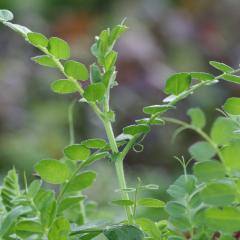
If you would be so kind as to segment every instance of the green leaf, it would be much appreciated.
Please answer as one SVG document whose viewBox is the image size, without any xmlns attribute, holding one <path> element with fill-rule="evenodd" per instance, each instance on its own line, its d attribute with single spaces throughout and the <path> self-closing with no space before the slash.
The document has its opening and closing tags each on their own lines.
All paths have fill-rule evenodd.
<svg viewBox="0 0 240 240">
<path fill-rule="evenodd" d="M 128 27 L 124 25 L 118 25 L 116 26 L 112 29 L 112 30 L 110 34 L 110 44 L 112 44 L 121 37 L 121 35 L 127 31 Z"/>
<path fill-rule="evenodd" d="M 75 205 L 78 204 L 85 199 L 85 196 L 79 195 L 80 194 L 76 194 L 74 195 L 67 195 L 60 203 L 58 207 L 58 211 L 61 212 L 65 211 L 66 209 L 70 208 Z"/>
<path fill-rule="evenodd" d="M 240 221 L 240 210 L 234 207 L 226 207 L 222 209 L 216 208 L 209 208 L 205 210 L 205 215 L 204 213 L 205 219 L 205 223 L 210 229 L 223 232 L 224 233 L 231 233 L 231 234 L 236 231 L 239 231 Z"/>
<path fill-rule="evenodd" d="M 224 74 L 222 77 L 224 80 L 236 83 L 240 83 L 240 76 L 229 74 Z"/>
<path fill-rule="evenodd" d="M 81 144 L 74 144 L 69 146 L 64 149 L 64 153 L 69 159 L 74 160 L 80 160 L 85 161 L 89 157 L 91 152 L 90 151 L 88 148 Z"/>
<path fill-rule="evenodd" d="M 97 161 L 107 157 L 109 157 L 110 153 L 109 155 L 109 152 L 99 152 L 101 153 L 97 153 L 92 155 L 84 162 L 83 166 L 88 166 L 92 164 Z"/>
<path fill-rule="evenodd" d="M 92 171 L 86 171 L 77 175 L 70 181 L 66 190 L 66 192 L 69 192 L 80 191 L 86 188 L 87 188 L 92 185 L 96 178 L 96 173 Z"/>
<path fill-rule="evenodd" d="M 112 204 L 120 206 L 130 206 L 134 205 L 134 202 L 130 200 L 126 200 L 123 199 L 119 200 L 115 200 L 111 201 Z"/>
<path fill-rule="evenodd" d="M 123 133 L 125 134 L 134 135 L 132 136 L 139 134 L 144 134 L 149 132 L 150 131 L 150 127 L 148 125 L 144 124 L 139 124 L 137 125 L 131 125 L 124 128 L 123 129 Z"/>
<path fill-rule="evenodd" d="M 198 163 L 194 165 L 193 172 L 194 170 L 194 175 L 201 181 L 205 181 L 207 182 L 211 180 L 222 179 L 225 177 L 225 169 L 222 163 L 212 160 L 211 161 L 207 161 Z"/>
<path fill-rule="evenodd" d="M 77 80 L 81 80 L 83 81 L 88 80 L 89 77 L 88 70 L 85 65 L 76 61 L 70 60 L 71 61 L 67 61 L 64 65 L 64 72 L 69 76 Z"/>
<path fill-rule="evenodd" d="M 166 205 L 165 209 L 168 214 L 172 217 L 179 217 L 183 216 L 187 214 L 187 211 L 185 207 L 180 203 L 176 201 L 169 201 Z"/>
<path fill-rule="evenodd" d="M 104 97 L 106 89 L 104 84 L 102 83 L 94 83 L 90 85 L 85 89 L 83 96 L 86 100 L 90 102 L 94 102 L 99 101 Z"/>
<path fill-rule="evenodd" d="M 180 199 L 184 198 L 189 195 L 192 194 L 195 189 L 197 180 L 196 180 L 195 176 L 191 175 L 186 175 L 188 176 L 182 175 L 169 187 L 167 191 L 172 197 L 176 199 Z"/>
<path fill-rule="evenodd" d="M 115 51 L 111 51 L 111 52 L 107 54 L 104 60 L 104 64 L 105 68 L 106 71 L 110 70 L 115 64 L 117 59 L 117 52 Z"/>
<path fill-rule="evenodd" d="M 67 219 L 63 217 L 60 217 L 56 219 L 51 227 L 48 235 L 48 239 L 51 240 L 68 240 L 69 238 L 68 236 L 71 229 L 70 228 L 70 224 Z"/>
<path fill-rule="evenodd" d="M 12 12 L 8 10 L 3 9 L 1 10 L 0 11 L 0 21 L 5 21 L 3 22 L 8 21 L 9 21 L 13 20 L 14 16 Z"/>
<path fill-rule="evenodd" d="M 32 209 L 30 207 L 22 206 L 17 206 L 17 207 L 12 209 L 5 217 L 1 223 L 0 230 L 0 236 L 2 239 L 6 239 L 5 237 L 12 227 L 13 227 L 20 216 L 28 213 L 31 212 Z"/>
<path fill-rule="evenodd" d="M 136 223 L 140 226 L 142 230 L 155 240 L 162 240 L 162 231 L 158 228 L 157 224 L 149 219 L 145 218 L 138 218 L 137 220 L 136 218 Z"/>
<path fill-rule="evenodd" d="M 195 143 L 189 148 L 189 152 L 194 159 L 200 162 L 207 161 L 211 159 L 216 153 L 216 151 L 211 144 L 205 141 L 200 141 L 196 143 Z"/>
<path fill-rule="evenodd" d="M 223 108 L 225 112 L 226 112 L 232 115 L 240 115 L 240 98 L 234 97 L 230 98 L 228 98 L 224 104 Z"/>
<path fill-rule="evenodd" d="M 20 188 L 18 178 L 18 176 L 15 169 L 13 168 L 12 170 L 8 171 L 7 176 L 4 178 L 0 193 L 1 193 L 1 198 L 2 202 L 8 212 L 9 211 L 14 208 L 14 202 L 13 204 L 14 199 L 15 199 L 20 196 Z"/>
<path fill-rule="evenodd" d="M 235 200 L 236 196 L 235 190 L 236 190 L 232 185 L 228 183 L 213 182 L 208 184 L 207 185 L 200 193 L 201 198 L 204 203 L 209 204 L 215 206 L 226 206 L 230 204 Z"/>
<path fill-rule="evenodd" d="M 163 208 L 165 205 L 166 204 L 162 201 L 157 199 L 151 198 L 141 198 L 143 199 L 139 199 L 137 202 L 137 205 L 150 208 Z"/>
<path fill-rule="evenodd" d="M 167 79 L 165 89 L 165 93 L 168 94 L 178 95 L 186 90 L 190 87 L 191 81 L 191 75 L 188 73 L 178 73 L 173 75 Z"/>
<path fill-rule="evenodd" d="M 48 49 L 50 53 L 54 56 L 59 59 L 68 59 L 70 56 L 70 48 L 67 42 L 61 39 L 56 37 L 53 37 L 49 39 Z"/>
<path fill-rule="evenodd" d="M 69 170 L 68 166 L 66 164 L 54 159 L 49 159 L 45 160 L 42 160 L 38 163 L 35 165 L 35 169 L 38 174 L 40 175 L 43 180 L 49 183 L 54 184 L 61 184 L 65 182 L 68 178 L 70 173 Z"/>
<path fill-rule="evenodd" d="M 20 34 L 25 38 L 30 31 L 31 33 L 31 30 L 24 26 L 18 24 L 14 24 L 10 22 L 4 22 L 4 25 L 8 26 L 10 28 L 14 31 Z"/>
<path fill-rule="evenodd" d="M 52 67 L 50 68 L 55 68 L 57 67 L 55 63 L 52 59 L 52 58 L 46 55 L 40 55 L 42 56 L 38 56 L 31 58 L 33 61 L 43 66 Z"/>
<path fill-rule="evenodd" d="M 214 67 L 214 68 L 223 72 L 228 73 L 233 71 L 235 70 L 231 67 L 223 63 L 214 61 L 210 61 L 209 64 Z"/>
<path fill-rule="evenodd" d="M 188 110 L 187 115 L 190 116 L 191 120 L 191 125 L 192 125 L 197 128 L 203 128 L 206 124 L 206 119 L 205 115 L 201 109 L 199 108 L 192 108 Z"/>
<path fill-rule="evenodd" d="M 73 93 L 78 92 L 78 87 L 77 89 L 76 83 L 73 82 L 67 79 L 60 79 L 62 80 L 57 80 L 52 83 L 51 86 L 52 91 L 56 93 L 65 94 Z"/>
<path fill-rule="evenodd" d="M 32 220 L 22 220 L 15 225 L 15 229 L 16 231 L 25 232 L 38 233 L 42 233 L 43 231 L 42 227 L 40 223 Z"/>
<path fill-rule="evenodd" d="M 44 48 L 48 46 L 48 40 L 43 34 L 34 32 L 31 32 L 27 34 L 27 37 L 30 43 L 35 46 L 38 47 L 44 47 Z"/>
<path fill-rule="evenodd" d="M 211 74 L 203 72 L 192 72 L 190 73 L 193 80 L 194 79 L 201 81 L 205 81 L 214 80 L 215 78 L 215 76 Z"/>
<path fill-rule="evenodd" d="M 39 191 L 41 187 L 42 183 L 43 182 L 39 180 L 35 180 L 29 185 L 28 189 L 27 194 L 29 198 L 34 199 L 37 194 Z"/>
<path fill-rule="evenodd" d="M 141 118 L 143 119 L 138 119 L 134 121 L 138 124 L 143 124 L 147 125 L 145 124 L 158 125 L 164 125 L 165 123 L 165 121 L 163 119 L 159 118 L 149 119 L 151 118 Z"/>
<path fill-rule="evenodd" d="M 107 144 L 105 140 L 103 139 L 97 138 L 95 139 L 89 139 L 81 142 L 81 145 L 82 143 L 85 147 L 90 148 L 96 149 L 100 149 L 104 148 Z"/>
<path fill-rule="evenodd" d="M 142 231 L 136 227 L 131 225 L 121 225 L 119 226 L 115 226 L 107 228 L 103 233 L 108 240 L 142 240 L 144 239 L 144 235 Z"/>
<path fill-rule="evenodd" d="M 153 115 L 154 114 L 158 114 L 163 113 L 169 110 L 169 109 L 173 109 L 176 107 L 169 105 L 152 105 L 150 106 L 144 107 L 143 110 L 144 113 Z"/>
<path fill-rule="evenodd" d="M 230 119 L 225 118 L 223 117 L 219 117 L 214 123 L 212 127 L 210 135 L 212 139 L 216 144 L 221 145 L 229 143 L 230 140 L 234 139 L 239 138 L 239 134 L 238 134 L 235 132 L 238 128 L 235 122 Z"/>
<path fill-rule="evenodd" d="M 90 68 L 90 79 L 91 83 L 97 83 L 102 81 L 102 76 L 101 72 L 99 68 L 96 64 L 97 63 L 95 63 L 91 65 Z"/>
<path fill-rule="evenodd" d="M 240 163 L 239 159 L 240 153 L 240 140 L 237 140 L 232 142 L 221 150 L 222 155 L 224 160 L 224 164 L 227 171 L 234 175 L 240 176 Z"/>
</svg>

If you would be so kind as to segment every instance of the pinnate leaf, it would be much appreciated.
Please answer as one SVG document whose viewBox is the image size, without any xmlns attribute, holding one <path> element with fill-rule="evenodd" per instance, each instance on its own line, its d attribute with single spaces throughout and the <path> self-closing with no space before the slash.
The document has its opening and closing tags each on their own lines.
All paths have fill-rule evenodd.
<svg viewBox="0 0 240 240">
<path fill-rule="evenodd" d="M 27 34 L 27 37 L 30 43 L 35 46 L 38 47 L 44 47 L 44 48 L 48 46 L 48 40 L 43 34 L 34 32 L 31 32 Z"/>
<path fill-rule="evenodd" d="M 171 76 L 167 79 L 165 89 L 165 93 L 169 94 L 178 95 L 188 89 L 190 86 L 192 78 L 191 79 L 191 74 L 187 73 L 178 73 Z"/>
<path fill-rule="evenodd" d="M 53 37 L 49 39 L 48 49 L 51 54 L 55 57 L 59 59 L 68 59 L 70 56 L 70 48 L 67 42 L 61 39 L 56 37 Z"/>
<path fill-rule="evenodd" d="M 64 66 L 64 70 L 67 75 L 77 80 L 84 80 L 82 81 L 88 80 L 89 74 L 88 76 L 88 71 L 85 65 L 76 61 L 70 60 L 71 61 L 67 61 Z"/>
<path fill-rule="evenodd" d="M 203 128 L 206 124 L 206 119 L 205 115 L 201 109 L 199 108 L 192 108 L 188 110 L 187 115 L 190 116 L 191 120 L 191 123 L 194 127 L 202 129 L 200 128 Z"/>
<path fill-rule="evenodd" d="M 35 165 L 35 169 L 38 174 L 40 175 L 43 180 L 49 183 L 54 184 L 60 184 L 65 182 L 68 178 L 70 173 L 69 170 L 68 166 L 66 164 L 54 159 L 45 159 L 47 160 L 42 160 L 38 163 Z"/>
<path fill-rule="evenodd" d="M 131 135 L 144 134 L 150 131 L 150 127 L 148 125 L 144 124 L 140 124 L 136 125 L 131 125 L 124 128 L 123 129 L 123 133 L 126 134 Z"/>
<path fill-rule="evenodd" d="M 81 160 L 83 161 L 88 159 L 86 158 L 88 158 L 90 154 L 90 150 L 88 148 L 81 144 L 74 144 L 69 146 L 64 149 L 64 153 L 69 159 L 74 160 Z"/>
<path fill-rule="evenodd" d="M 92 185 L 96 178 L 96 173 L 93 171 L 85 171 L 75 176 L 69 183 L 67 189 L 66 187 L 66 192 L 71 192 L 80 191 L 86 188 L 87 188 Z"/>
<path fill-rule="evenodd" d="M 51 86 L 52 91 L 56 93 L 65 94 L 73 93 L 78 92 L 78 89 L 76 85 L 77 83 L 74 82 L 67 79 L 60 79 L 62 80 L 57 80 L 52 83 Z"/>
<path fill-rule="evenodd" d="M 106 89 L 104 84 L 102 83 L 94 83 L 90 85 L 85 89 L 83 96 L 87 101 L 92 102 L 100 101 L 104 96 Z"/>
<path fill-rule="evenodd" d="M 205 141 L 201 141 L 196 143 L 195 143 L 189 148 L 189 152 L 195 160 L 200 161 L 198 162 L 206 161 L 210 160 L 216 153 L 216 151 L 211 144 Z"/>
<path fill-rule="evenodd" d="M 214 68 L 223 72 L 228 73 L 234 71 L 234 70 L 233 68 L 229 66 L 224 63 L 219 62 L 215 61 L 210 61 L 209 64 L 214 67 Z"/>
<path fill-rule="evenodd" d="M 143 112 L 147 114 L 158 114 L 163 113 L 170 109 L 174 109 L 176 107 L 169 105 L 150 105 L 152 106 L 148 106 L 143 108 Z"/>
<path fill-rule="evenodd" d="M 228 113 L 234 115 L 240 115 L 240 98 L 234 97 L 230 98 L 228 98 L 224 104 L 223 109 Z"/>
<path fill-rule="evenodd" d="M 32 60 L 40 65 L 49 67 L 54 68 L 56 68 L 57 67 L 55 63 L 50 56 L 45 55 L 41 55 L 39 56 L 33 57 Z"/>
</svg>

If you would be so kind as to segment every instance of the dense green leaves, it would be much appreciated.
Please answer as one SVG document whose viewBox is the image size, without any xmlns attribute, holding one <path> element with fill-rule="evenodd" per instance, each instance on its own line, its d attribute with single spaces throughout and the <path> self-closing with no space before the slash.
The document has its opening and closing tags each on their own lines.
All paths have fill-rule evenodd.
<svg viewBox="0 0 240 240">
<path fill-rule="evenodd" d="M 152 106 L 148 106 L 143 108 L 143 112 L 147 114 L 158 114 L 166 112 L 167 110 L 175 108 L 174 106 L 168 105 L 150 105 Z"/>
<path fill-rule="evenodd" d="M 109 228 L 104 231 L 104 234 L 108 240 L 142 240 L 144 239 L 144 235 L 143 232 L 136 227 L 131 225 L 119 225 L 121 226 L 117 226 L 111 227 Z"/>
<path fill-rule="evenodd" d="M 191 120 L 191 123 L 194 127 L 202 129 L 200 128 L 203 128 L 206 124 L 206 118 L 203 112 L 200 108 L 192 108 L 188 110 L 187 115 L 190 116 Z"/>
<path fill-rule="evenodd" d="M 207 184 L 207 185 L 200 193 L 202 201 L 207 204 L 209 204 L 215 206 L 227 206 L 233 202 L 235 200 L 236 196 L 235 190 L 237 190 L 229 183 L 214 182 Z"/>
<path fill-rule="evenodd" d="M 204 141 L 200 141 L 192 145 L 189 149 L 189 151 L 192 157 L 196 160 L 201 162 L 202 161 L 207 161 L 211 159 L 216 153 L 216 151 L 213 147 L 213 146 L 209 144 L 210 143 Z"/>
<path fill-rule="evenodd" d="M 88 80 L 88 71 L 85 65 L 81 63 L 71 60 L 69 61 L 67 61 L 64 66 L 64 72 L 69 76 L 77 80 L 84 80 L 82 81 Z"/>
<path fill-rule="evenodd" d="M 3 9 L 1 10 L 0 11 L 0 21 L 9 21 L 13 20 L 14 16 L 12 12 L 8 10 Z"/>
<path fill-rule="evenodd" d="M 75 82 L 71 81 L 67 79 L 60 79 L 62 80 L 57 80 L 52 83 L 51 86 L 52 91 L 56 93 L 65 94 L 78 92 L 78 88 Z"/>
<path fill-rule="evenodd" d="M 62 39 L 55 37 L 53 37 L 49 39 L 48 49 L 51 54 L 55 57 L 59 59 L 68 59 L 70 56 L 70 50 L 69 46 L 66 41 L 62 40 Z"/>
<path fill-rule="evenodd" d="M 212 160 L 210 161 L 201 162 L 196 164 L 195 164 L 193 169 L 194 171 L 194 175 L 201 181 L 207 181 L 224 178 L 225 174 L 225 169 L 222 163 Z"/>
<path fill-rule="evenodd" d="M 35 46 L 38 47 L 42 47 L 44 48 L 48 46 L 48 40 L 43 34 L 34 32 L 31 32 L 27 34 L 27 37 L 30 43 Z"/>
<path fill-rule="evenodd" d="M 64 149 L 64 153 L 69 159 L 74 160 L 81 160 L 83 161 L 88 159 L 86 158 L 88 158 L 90 154 L 90 150 L 88 148 L 81 144 L 74 144 L 69 146 Z"/>
<path fill-rule="evenodd" d="M 67 165 L 57 160 L 53 159 L 48 159 L 46 160 L 42 160 L 38 163 L 35 165 L 35 169 L 38 174 L 40 175 L 43 180 L 49 183 L 54 184 L 60 184 L 65 182 L 68 178 L 70 173 Z"/>
<path fill-rule="evenodd" d="M 240 98 L 234 97 L 230 98 L 228 98 L 224 104 L 223 109 L 228 113 L 234 115 L 240 115 Z"/>
<path fill-rule="evenodd" d="M 169 201 L 167 204 L 165 209 L 170 216 L 173 217 L 181 217 L 185 215 L 186 215 L 186 210 L 185 206 L 180 203 L 176 201 Z"/>
<path fill-rule="evenodd" d="M 94 83 L 90 85 L 85 89 L 83 96 L 86 100 L 90 102 L 94 102 L 99 101 L 104 97 L 106 89 L 104 84 L 102 83 Z"/>
<path fill-rule="evenodd" d="M 167 79 L 165 89 L 165 93 L 169 94 L 178 95 L 186 90 L 190 87 L 191 81 L 191 75 L 188 73 L 178 73 L 173 75 Z"/>
<path fill-rule="evenodd" d="M 228 73 L 233 71 L 235 70 L 231 67 L 223 63 L 214 61 L 210 61 L 209 64 L 218 70 L 222 71 L 223 72 Z"/>
<path fill-rule="evenodd" d="M 57 66 L 56 64 L 50 56 L 46 55 L 40 55 L 42 56 L 37 56 L 32 58 L 33 61 L 43 66 L 51 67 L 52 68 L 56 68 Z"/>
</svg>

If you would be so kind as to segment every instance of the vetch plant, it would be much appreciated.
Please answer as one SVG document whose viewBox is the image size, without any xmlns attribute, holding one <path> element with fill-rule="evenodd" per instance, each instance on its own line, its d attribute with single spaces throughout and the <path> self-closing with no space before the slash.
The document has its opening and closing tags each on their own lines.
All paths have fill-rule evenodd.
<svg viewBox="0 0 240 240">
<path fill-rule="evenodd" d="M 117 85 L 116 76 L 116 67 L 117 53 L 114 49 L 115 43 L 127 29 L 123 22 L 119 25 L 101 32 L 90 49 L 96 60 L 89 68 L 77 61 L 71 59 L 70 47 L 66 41 L 56 37 L 48 38 L 23 26 L 13 23 L 13 14 L 7 10 L 0 10 L 0 20 L 2 24 L 21 34 L 26 41 L 42 53 L 32 58 L 34 62 L 43 66 L 53 68 L 61 72 L 63 77 L 52 82 L 51 87 L 53 92 L 61 94 L 79 93 L 80 103 L 88 104 L 102 124 L 106 133 L 106 139 L 87 139 L 77 143 L 74 139 L 72 112 L 73 107 L 76 102 L 70 105 L 69 111 L 70 133 L 70 143 L 63 151 L 63 156 L 60 160 L 51 158 L 40 160 L 35 166 L 35 173 L 41 178 L 28 183 L 25 176 L 25 185 L 21 188 L 18 181 L 18 174 L 14 168 L 8 172 L 1 187 L 0 204 L 0 239 L 43 239 L 56 240 L 79 239 L 138 240 L 149 239 L 153 240 L 214 239 L 240 239 L 240 163 L 239 159 L 240 151 L 240 98 L 235 97 L 227 99 L 223 107 L 219 111 L 221 115 L 214 123 L 209 134 L 203 130 L 206 123 L 206 118 L 203 112 L 198 108 L 190 109 L 187 113 L 190 118 L 190 122 L 186 122 L 165 116 L 167 112 L 175 109 L 177 103 L 192 94 L 201 87 L 215 84 L 222 80 L 240 84 L 240 78 L 237 74 L 240 69 L 235 69 L 223 63 L 211 61 L 210 65 L 221 72 L 218 76 L 202 72 L 186 72 L 174 74 L 167 79 L 165 89 L 167 96 L 161 104 L 144 107 L 143 111 L 146 116 L 123 128 L 122 133 L 116 136 L 111 125 L 115 120 L 115 114 L 110 105 L 111 89 Z M 188 150 L 192 158 L 186 161 L 184 157 L 177 158 L 183 167 L 184 173 L 166 190 L 172 199 L 166 203 L 158 199 L 150 198 L 139 198 L 139 192 L 158 189 L 157 184 L 144 185 L 139 178 L 137 186 L 127 186 L 124 169 L 124 160 L 129 151 L 141 145 L 142 140 L 150 131 L 152 125 L 164 126 L 167 122 L 179 126 L 173 137 L 188 129 L 194 131 L 201 137 L 201 141 L 193 144 Z M 110 223 L 101 222 L 98 226 L 92 221 L 87 212 L 88 204 L 87 197 L 82 193 L 85 189 L 90 187 L 96 179 L 96 172 L 89 170 L 89 166 L 102 159 L 109 159 L 115 168 L 116 174 L 119 184 L 120 199 L 111 199 L 112 204 L 122 207 L 127 217 L 118 223 L 114 221 Z M 146 216 L 138 217 L 136 213 L 139 206 L 150 208 L 164 208 L 170 217 L 155 222 Z M 50 188 L 43 187 L 43 182 L 56 186 L 54 191 Z M 83 87 L 82 81 L 88 81 L 87 87 Z M 193 163 L 193 168 L 189 169 L 189 163 Z"/>
</svg>

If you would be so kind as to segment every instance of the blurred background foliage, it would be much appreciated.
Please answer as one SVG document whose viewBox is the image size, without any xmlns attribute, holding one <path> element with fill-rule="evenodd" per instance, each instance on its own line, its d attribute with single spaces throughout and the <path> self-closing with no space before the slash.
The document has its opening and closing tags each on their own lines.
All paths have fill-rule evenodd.
<svg viewBox="0 0 240 240">
<path fill-rule="evenodd" d="M 142 107 L 147 105 L 160 103 L 164 96 L 163 89 L 166 78 L 172 73 L 179 71 L 208 71 L 215 73 L 208 65 L 209 60 L 223 61 L 235 67 L 240 63 L 240 34 L 238 30 L 240 19 L 240 0 L 234 0 L 121 0 L 39 0 L 0 0 L 0 8 L 9 9 L 15 13 L 15 21 L 30 28 L 34 31 L 42 32 L 48 36 L 58 36 L 68 41 L 72 47 L 72 56 L 88 65 L 94 60 L 89 49 L 94 40 L 94 36 L 102 29 L 118 23 L 126 16 L 129 30 L 120 41 L 116 48 L 119 52 L 118 69 L 118 77 L 119 87 L 113 90 L 112 99 L 112 106 L 117 115 L 117 121 L 114 125 L 116 133 L 120 133 L 122 127 L 142 116 Z M 34 163 L 43 158 L 61 158 L 62 150 L 69 142 L 67 110 L 70 103 L 76 96 L 60 96 L 51 92 L 49 86 L 52 81 L 60 77 L 58 73 L 51 69 L 44 69 L 30 61 L 30 57 L 35 56 L 39 53 L 27 44 L 19 36 L 0 25 L 0 165 L 0 173 L 2 177 L 13 164 L 21 174 L 25 170 L 31 179 Z M 199 139 L 191 132 L 185 132 L 172 144 L 171 137 L 174 131 L 174 125 L 163 128 L 156 127 L 144 141 L 145 150 L 141 153 L 132 152 L 127 158 L 126 162 L 130 185 L 136 183 L 136 177 L 140 176 L 145 184 L 152 183 L 160 184 L 161 198 L 167 198 L 163 193 L 166 187 L 181 170 L 180 165 L 173 159 L 174 155 L 189 157 L 187 151 L 188 145 Z M 218 113 L 214 110 L 221 105 L 228 95 L 239 96 L 239 88 L 226 83 L 203 89 L 193 96 L 179 104 L 173 115 L 182 119 L 187 119 L 186 110 L 190 107 L 200 106 L 208 116 L 208 127 Z M 105 136 L 101 126 L 87 106 L 78 104 L 74 112 L 77 141 L 90 137 Z M 108 194 L 113 190 L 116 177 L 110 162 L 102 162 L 96 166 L 98 173 L 98 181 L 90 194 L 92 199 L 98 200 L 102 206 L 106 206 Z M 158 196 L 159 192 L 153 193 Z"/>
</svg>

